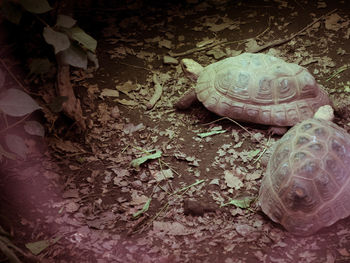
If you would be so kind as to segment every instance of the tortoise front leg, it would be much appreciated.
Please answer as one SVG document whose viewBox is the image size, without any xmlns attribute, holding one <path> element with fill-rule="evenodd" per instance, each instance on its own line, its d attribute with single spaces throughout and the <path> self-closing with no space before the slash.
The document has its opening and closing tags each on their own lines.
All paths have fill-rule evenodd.
<svg viewBox="0 0 350 263">
<path fill-rule="evenodd" d="M 193 103 L 197 101 L 197 97 L 194 88 L 191 88 L 175 103 L 175 107 L 180 110 L 183 110 L 189 108 Z"/>
</svg>

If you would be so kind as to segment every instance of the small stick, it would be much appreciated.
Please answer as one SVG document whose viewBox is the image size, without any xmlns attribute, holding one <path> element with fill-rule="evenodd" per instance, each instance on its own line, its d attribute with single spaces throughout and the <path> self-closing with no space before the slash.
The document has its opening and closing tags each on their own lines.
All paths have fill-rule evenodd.
<svg viewBox="0 0 350 263">
<path fill-rule="evenodd" d="M 183 52 L 176 53 L 172 52 L 173 51 L 168 52 L 170 56 L 175 57 L 183 56 L 191 54 L 197 52 L 209 49 L 221 44 L 225 44 L 229 43 L 225 40 L 226 41 L 221 41 L 212 43 L 212 44 L 201 47 L 197 47 Z M 233 41 L 236 42 L 240 42 L 238 41 Z"/>
<path fill-rule="evenodd" d="M 163 88 L 162 87 L 160 84 L 156 74 L 154 74 L 153 77 L 153 81 L 155 85 L 155 91 L 153 95 L 149 101 L 146 105 L 147 109 L 149 110 L 153 108 L 156 103 L 160 98 L 161 97 Z"/>
<path fill-rule="evenodd" d="M 306 26 L 297 32 L 292 34 L 291 36 L 285 39 L 281 39 L 275 40 L 257 48 L 252 50 L 247 50 L 247 52 L 257 53 L 262 51 L 268 48 L 278 46 L 290 41 L 291 40 L 305 31 L 314 25 L 314 24 L 328 16 L 338 10 L 336 9 L 333 10 L 315 20 L 311 23 Z"/>
<path fill-rule="evenodd" d="M 266 49 L 270 47 L 273 47 L 284 44 L 284 43 L 288 42 L 308 29 L 316 23 L 327 16 L 338 10 L 336 8 L 328 13 L 320 17 L 299 31 L 293 34 L 289 37 L 285 39 L 279 39 L 266 44 L 254 50 L 251 50 L 247 52 L 257 53 Z M 229 41 L 231 42 L 225 41 L 221 41 L 205 46 L 197 48 L 195 48 L 182 52 L 177 53 L 170 51 L 169 54 L 170 56 L 175 57 L 183 56 L 191 54 L 197 52 L 206 50 L 222 44 L 224 45 L 248 41 L 250 39 L 244 39 L 246 40 Z M 254 38 L 255 39 L 266 33 L 269 27 L 268 28 L 264 30 L 264 31 Z"/>
</svg>

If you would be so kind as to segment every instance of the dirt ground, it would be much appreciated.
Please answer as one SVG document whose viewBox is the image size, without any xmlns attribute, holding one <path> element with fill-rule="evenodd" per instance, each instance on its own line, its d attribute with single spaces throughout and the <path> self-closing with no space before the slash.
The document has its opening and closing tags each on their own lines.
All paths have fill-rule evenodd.
<svg viewBox="0 0 350 263">
<path fill-rule="evenodd" d="M 28 139 L 35 142 L 26 161 L 3 161 L 1 166 L 0 193 L 2 226 L 11 236 L 15 244 L 29 255 L 28 244 L 42 246 L 44 241 L 50 241 L 35 259 L 19 256 L 25 262 L 227 262 L 350 262 L 350 219 L 345 219 L 308 237 L 295 237 L 263 214 L 256 199 L 265 170 L 261 156 L 280 136 L 268 136 L 267 126 L 223 120 L 198 103 L 183 111 L 175 110 L 173 104 L 194 84 L 183 75 L 179 61 L 183 58 L 191 58 L 204 65 L 248 51 L 267 53 L 306 67 L 330 94 L 336 113 L 335 123 L 350 131 L 349 103 L 350 5 L 347 1 L 313 1 L 295 0 L 237 1 L 221 0 L 203 1 L 189 0 L 158 3 L 151 1 L 126 1 L 115 5 L 111 2 L 77 5 L 75 16 L 81 26 L 98 41 L 99 70 L 72 70 L 72 78 L 77 96 L 81 101 L 88 129 L 79 134 L 62 115 L 53 128 L 46 124 L 48 132 L 44 140 Z M 152 108 L 148 103 L 157 88 L 162 88 L 161 97 Z M 148 160 L 137 159 L 150 154 Z"/>
</svg>

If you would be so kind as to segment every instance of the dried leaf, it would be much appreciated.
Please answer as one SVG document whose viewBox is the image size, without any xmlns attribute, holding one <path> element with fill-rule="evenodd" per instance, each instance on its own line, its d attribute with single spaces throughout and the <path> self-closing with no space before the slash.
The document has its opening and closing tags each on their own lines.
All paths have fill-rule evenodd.
<svg viewBox="0 0 350 263">
<path fill-rule="evenodd" d="M 168 222 L 154 221 L 153 224 L 153 231 L 158 232 L 164 232 L 165 234 L 172 235 L 187 235 L 197 230 L 191 230 L 185 227 L 185 226 L 178 222 Z"/>
<path fill-rule="evenodd" d="M 112 97 L 119 97 L 119 92 L 118 90 L 110 89 L 103 89 L 100 95 L 101 98 L 105 97 L 103 96 Z"/>
<path fill-rule="evenodd" d="M 251 52 L 260 48 L 260 47 L 257 43 L 255 39 L 250 39 L 246 42 L 245 46 L 246 44 L 246 48 L 245 48 L 247 52 Z"/>
<path fill-rule="evenodd" d="M 137 89 L 138 88 L 136 84 L 135 84 L 130 81 L 125 82 L 123 85 L 119 86 L 121 85 L 116 85 L 116 89 L 121 92 L 125 94 L 125 95 L 129 95 L 129 92 Z"/>
<path fill-rule="evenodd" d="M 114 101 L 119 103 L 123 105 L 130 106 L 135 106 L 139 104 L 136 102 L 137 101 L 122 99 L 115 99 Z"/>
<path fill-rule="evenodd" d="M 248 197 L 245 197 L 237 199 L 232 199 L 228 202 L 223 204 L 222 203 L 220 207 L 222 207 L 230 205 L 235 205 L 237 207 L 244 209 L 249 208 L 251 203 L 257 198 L 250 196 L 246 196 Z"/>
<path fill-rule="evenodd" d="M 37 255 L 41 253 L 44 250 L 51 245 L 55 244 L 57 242 L 61 239 L 61 236 L 58 237 L 53 239 L 39 241 L 25 244 L 26 248 L 30 250 L 32 254 Z"/>
<path fill-rule="evenodd" d="M 241 188 L 243 185 L 242 181 L 237 177 L 234 175 L 232 171 L 225 170 L 224 172 L 225 176 L 225 181 L 228 187 L 233 188 L 237 190 Z"/>
<path fill-rule="evenodd" d="M 337 13 L 333 13 L 326 18 L 325 23 L 325 28 L 329 30 L 331 30 L 338 31 L 341 27 L 342 29 L 342 23 L 340 22 L 344 21 Z"/>
<path fill-rule="evenodd" d="M 174 177 L 173 173 L 171 169 L 169 169 L 165 170 L 157 171 L 154 176 L 157 182 L 158 182 L 168 179 L 174 178 Z"/>
</svg>

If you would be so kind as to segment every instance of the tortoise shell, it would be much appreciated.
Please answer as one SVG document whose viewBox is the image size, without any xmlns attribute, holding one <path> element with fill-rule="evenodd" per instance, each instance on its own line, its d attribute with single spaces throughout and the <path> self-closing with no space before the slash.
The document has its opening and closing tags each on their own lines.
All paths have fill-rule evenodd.
<svg viewBox="0 0 350 263">
<path fill-rule="evenodd" d="M 298 124 L 291 129 L 274 145 L 274 149 L 268 164 L 266 174 L 262 181 L 259 196 L 259 201 L 262 209 L 272 220 L 281 224 L 289 231 L 297 235 L 309 235 L 314 233 L 322 227 L 330 226 L 337 221 L 350 215 L 350 135 L 343 129 L 329 121 L 314 119 L 308 119 Z"/>
<path fill-rule="evenodd" d="M 326 92 L 316 82 L 313 76 L 309 73 L 307 69 L 296 64 L 286 62 L 281 59 L 265 54 L 244 53 L 235 57 L 231 57 L 209 65 L 203 69 L 198 78 L 196 87 L 195 88 L 198 99 L 211 111 L 221 116 L 226 116 L 238 120 L 276 126 L 292 126 L 302 120 L 312 117 L 314 113 L 320 106 L 329 104 L 329 98 Z"/>
</svg>

